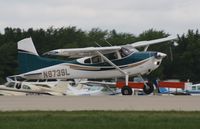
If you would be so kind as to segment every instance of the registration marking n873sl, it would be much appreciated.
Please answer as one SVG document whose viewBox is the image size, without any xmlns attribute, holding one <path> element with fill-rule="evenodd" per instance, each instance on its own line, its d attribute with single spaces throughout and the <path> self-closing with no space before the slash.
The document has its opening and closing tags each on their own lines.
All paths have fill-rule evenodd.
<svg viewBox="0 0 200 129">
<path fill-rule="evenodd" d="M 67 69 L 58 69 L 56 70 L 51 70 L 45 71 L 43 72 L 43 76 L 44 78 L 48 78 L 61 77 L 65 77 L 70 74 L 68 73 Z"/>
</svg>

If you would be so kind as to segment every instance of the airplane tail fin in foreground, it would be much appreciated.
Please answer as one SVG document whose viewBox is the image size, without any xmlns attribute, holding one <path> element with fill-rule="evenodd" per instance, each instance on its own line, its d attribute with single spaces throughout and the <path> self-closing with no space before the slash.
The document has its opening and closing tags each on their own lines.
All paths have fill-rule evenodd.
<svg viewBox="0 0 200 129">
<path fill-rule="evenodd" d="M 17 47 L 18 45 L 18 53 L 19 69 L 20 73 L 23 73 L 28 72 L 36 68 L 34 67 L 36 66 L 34 66 L 38 60 L 39 56 L 36 50 L 31 38 L 28 38 L 24 39 L 18 42 Z"/>
<path fill-rule="evenodd" d="M 27 38 L 25 39 L 24 39 L 18 42 L 18 55 L 19 67 L 19 71 L 20 73 L 24 73 L 29 72 L 34 70 L 39 69 L 50 66 L 60 63 L 63 63 L 63 61 L 56 60 L 42 57 L 39 56 L 36 50 L 32 40 L 31 38 Z"/>
</svg>

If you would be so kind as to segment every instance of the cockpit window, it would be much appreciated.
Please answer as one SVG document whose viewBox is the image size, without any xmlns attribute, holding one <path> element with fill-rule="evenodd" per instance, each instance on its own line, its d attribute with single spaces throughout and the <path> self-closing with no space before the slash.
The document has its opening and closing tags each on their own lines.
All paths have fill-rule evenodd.
<svg viewBox="0 0 200 129">
<path fill-rule="evenodd" d="M 122 47 L 120 51 L 121 56 L 124 57 L 125 57 L 131 54 L 133 52 L 128 49 L 123 47 Z"/>
</svg>

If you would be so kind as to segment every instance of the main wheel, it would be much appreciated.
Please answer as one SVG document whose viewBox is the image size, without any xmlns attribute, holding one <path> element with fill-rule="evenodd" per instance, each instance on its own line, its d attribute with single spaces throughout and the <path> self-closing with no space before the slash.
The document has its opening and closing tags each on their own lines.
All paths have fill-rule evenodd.
<svg viewBox="0 0 200 129">
<path fill-rule="evenodd" d="M 146 85 L 144 85 L 143 92 L 146 94 L 150 94 L 154 91 L 154 87 L 152 83 L 146 83 Z"/>
<path fill-rule="evenodd" d="M 129 86 L 124 86 L 121 90 L 122 95 L 132 95 L 133 91 L 132 90 Z"/>
</svg>

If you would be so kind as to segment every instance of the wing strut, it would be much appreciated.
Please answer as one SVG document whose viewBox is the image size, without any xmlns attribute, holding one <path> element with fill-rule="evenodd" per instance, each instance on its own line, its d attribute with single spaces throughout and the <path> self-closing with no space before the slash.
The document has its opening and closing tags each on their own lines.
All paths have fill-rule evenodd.
<svg viewBox="0 0 200 129">
<path fill-rule="evenodd" d="M 100 52 L 98 51 L 96 51 L 99 56 L 100 56 L 107 62 L 114 67 L 120 72 L 124 75 L 125 75 L 125 81 L 127 87 L 128 85 L 129 74 L 128 73 L 124 71 L 112 62 Z"/>
</svg>

